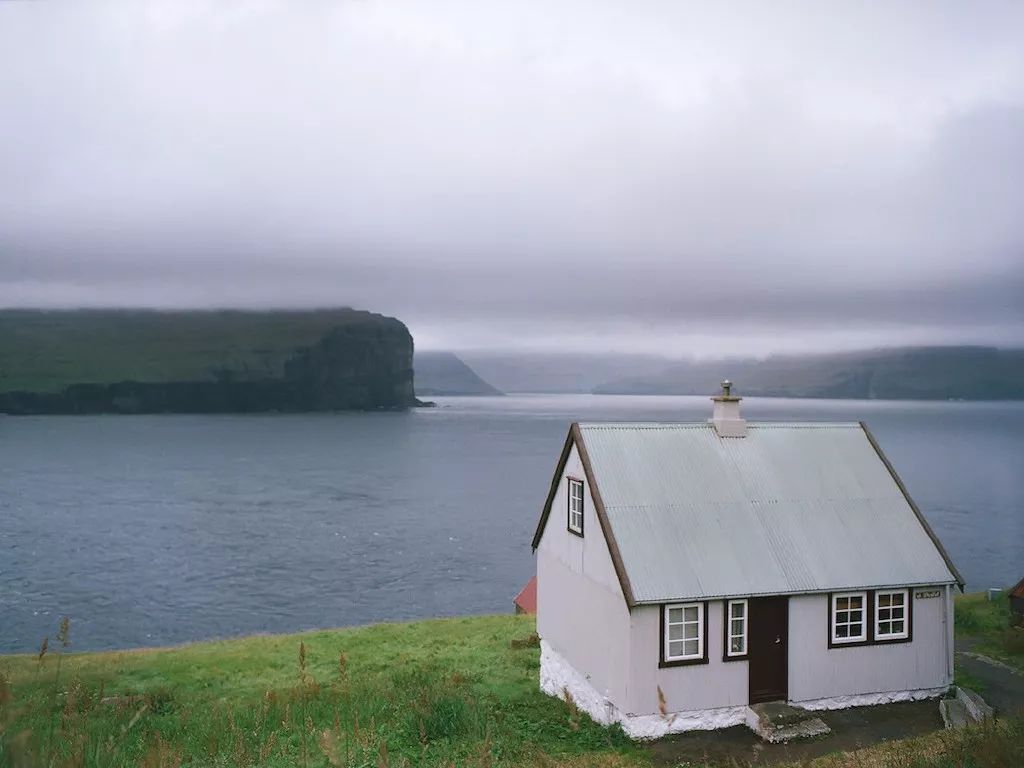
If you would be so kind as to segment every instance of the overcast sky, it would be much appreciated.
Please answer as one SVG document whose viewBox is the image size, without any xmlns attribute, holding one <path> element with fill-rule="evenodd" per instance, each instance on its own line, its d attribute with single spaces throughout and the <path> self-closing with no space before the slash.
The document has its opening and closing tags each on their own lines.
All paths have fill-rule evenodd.
<svg viewBox="0 0 1024 768">
<path fill-rule="evenodd" d="M 292 307 L 350 305 L 395 315 L 406 321 L 421 347 L 664 351 L 676 355 L 726 355 L 916 343 L 1024 343 L 1024 2 L 758 3 L 469 1 L 244 2 L 0 3 L 0 306 Z"/>
</svg>

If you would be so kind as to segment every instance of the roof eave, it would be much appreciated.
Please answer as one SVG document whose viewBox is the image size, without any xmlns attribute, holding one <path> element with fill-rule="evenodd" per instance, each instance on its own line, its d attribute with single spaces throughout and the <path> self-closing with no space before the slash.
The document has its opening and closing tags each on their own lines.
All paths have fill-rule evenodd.
<svg viewBox="0 0 1024 768">
<path fill-rule="evenodd" d="M 827 588 L 805 589 L 798 590 L 736 593 L 706 594 L 669 597 L 646 598 L 636 601 L 635 606 L 650 606 L 691 601 L 697 602 L 736 599 L 768 597 L 789 597 L 805 595 L 819 595 L 832 593 L 882 590 L 891 589 L 918 589 L 924 587 L 949 586 L 958 585 L 956 581 L 952 579 L 946 580 L 929 580 L 917 582 L 867 585 L 850 585 Z"/>
</svg>

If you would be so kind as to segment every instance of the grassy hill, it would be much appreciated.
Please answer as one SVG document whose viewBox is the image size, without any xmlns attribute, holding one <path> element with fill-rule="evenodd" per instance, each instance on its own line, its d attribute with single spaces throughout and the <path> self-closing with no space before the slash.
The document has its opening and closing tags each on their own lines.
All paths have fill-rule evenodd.
<svg viewBox="0 0 1024 768">
<path fill-rule="evenodd" d="M 212 380 L 226 372 L 248 379 L 283 376 L 285 362 L 299 348 L 312 346 L 331 329 L 377 323 L 402 325 L 396 320 L 362 311 L 345 308 L 304 311 L 235 311 L 76 310 L 72 311 L 0 310 L 0 392 L 18 390 L 55 392 L 75 383 L 110 383 L 127 380 L 145 382 Z"/>
<path fill-rule="evenodd" d="M 41 655 L 0 656 L 0 766 L 120 767 L 247 766 L 521 766 L 622 768 L 658 764 L 665 752 L 629 742 L 618 728 L 600 728 L 568 703 L 538 691 L 539 654 L 533 617 L 507 615 L 436 620 L 198 643 L 175 648 L 80 654 L 66 653 L 58 635 Z M 803 768 L 945 768 L 962 767 L 1015 768 L 1024 754 L 1024 724 L 1012 719 L 1002 727 L 935 734 L 798 763 Z M 959 599 L 967 629 L 998 642 L 1006 631 L 1005 607 L 968 595 Z M 719 763 L 687 759 L 678 765 L 715 767 Z"/>
<path fill-rule="evenodd" d="M 396 319 L 347 308 L 304 311 L 196 311 L 90 310 L 62 311 L 0 310 L 0 410 L 36 412 L 93 412 L 135 410 L 237 410 L 315 410 L 324 407 L 368 407 L 412 404 L 412 339 L 404 325 Z"/>
</svg>

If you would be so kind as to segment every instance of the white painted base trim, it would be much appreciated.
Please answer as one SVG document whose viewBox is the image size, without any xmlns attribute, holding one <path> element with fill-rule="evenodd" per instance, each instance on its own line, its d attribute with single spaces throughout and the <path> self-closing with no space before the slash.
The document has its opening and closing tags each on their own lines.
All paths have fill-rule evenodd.
<svg viewBox="0 0 1024 768">
<path fill-rule="evenodd" d="M 830 710 L 911 701 L 917 701 L 940 697 L 948 691 L 948 686 L 934 688 L 861 694 L 801 701 L 791 701 L 791 705 L 810 710 Z"/>
<path fill-rule="evenodd" d="M 695 730 L 712 730 L 745 724 L 749 707 L 745 705 L 702 710 L 683 711 L 665 714 L 637 715 L 622 713 L 606 695 L 602 695 L 593 685 L 588 678 L 577 670 L 545 641 L 541 639 L 540 687 L 543 692 L 562 699 L 567 693 L 579 709 L 587 713 L 595 722 L 605 725 L 619 723 L 630 738 L 640 740 L 656 739 L 669 734 Z"/>
<path fill-rule="evenodd" d="M 588 714 L 596 722 L 605 726 L 619 723 L 630 738 L 638 740 L 656 739 L 669 734 L 697 730 L 712 730 L 746 724 L 755 731 L 756 716 L 747 705 L 661 714 L 637 715 L 621 712 L 606 694 L 601 694 L 586 676 L 574 668 L 569 662 L 541 639 L 540 687 L 543 692 L 558 698 L 564 698 L 567 693 L 577 707 Z M 789 701 L 791 705 L 810 710 L 831 710 L 908 701 L 916 701 L 940 697 L 948 691 L 948 686 L 934 688 L 852 695 L 801 701 Z"/>
</svg>

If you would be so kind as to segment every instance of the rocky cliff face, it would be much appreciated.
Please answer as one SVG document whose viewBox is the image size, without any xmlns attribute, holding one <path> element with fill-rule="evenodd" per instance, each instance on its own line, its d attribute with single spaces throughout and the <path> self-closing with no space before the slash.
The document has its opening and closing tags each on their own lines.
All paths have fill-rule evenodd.
<svg viewBox="0 0 1024 768">
<path fill-rule="evenodd" d="M 297 402 L 302 404 L 302 410 L 328 410 L 407 407 L 416 403 L 413 382 L 413 340 L 405 326 L 397 321 L 387 325 L 349 326 L 333 329 L 316 344 L 284 362 L 285 380 L 293 389 Z"/>
<path fill-rule="evenodd" d="M 217 313 L 206 313 L 209 323 L 196 322 L 192 312 L 161 316 L 161 333 L 142 333 L 149 344 L 139 344 L 139 327 L 130 325 L 141 313 L 124 313 L 124 333 L 133 337 L 135 354 L 177 356 L 177 366 L 164 381 L 120 379 L 116 365 L 111 365 L 110 381 L 81 381 L 53 387 L 47 377 L 45 361 L 33 360 L 38 388 L 0 391 L 0 413 L 31 414 L 290 412 L 344 410 L 402 409 L 416 404 L 413 386 L 413 340 L 404 324 L 393 318 L 341 309 L 336 317 L 324 312 L 309 313 L 315 322 L 303 317 L 303 313 L 243 313 L 253 320 L 249 325 L 235 316 L 230 317 L 230 333 L 225 332 Z M 117 345 L 118 331 L 112 331 L 107 312 L 104 335 L 96 340 L 96 354 L 106 354 Z M 15 355 L 0 356 L 0 368 L 19 365 Z M 167 334 L 167 324 L 187 315 L 189 320 L 174 327 L 178 334 Z M 120 365 L 127 371 L 135 364 L 122 356 Z M 142 326 L 152 325 L 150 316 L 143 314 Z M 89 356 L 88 346 L 76 354 Z"/>
</svg>

